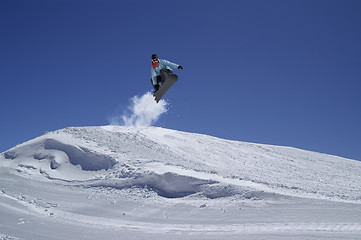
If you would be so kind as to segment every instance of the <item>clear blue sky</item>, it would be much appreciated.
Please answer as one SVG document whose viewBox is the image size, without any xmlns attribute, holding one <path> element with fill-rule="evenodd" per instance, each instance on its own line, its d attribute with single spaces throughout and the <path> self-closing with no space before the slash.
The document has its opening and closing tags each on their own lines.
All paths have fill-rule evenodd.
<svg viewBox="0 0 361 240">
<path fill-rule="evenodd" d="M 175 70 L 180 79 L 166 96 L 170 104 L 170 110 L 157 122 L 157 126 L 184 131 L 203 133 L 219 137 L 250 142 L 289 146 L 361 160 L 361 1 L 339 0 L 291 0 L 183 1 L 47 0 L 0 0 L 0 76 L 1 80 L 0 111 L 0 152 L 52 130 L 73 126 L 96 126 L 109 124 L 108 117 L 117 109 L 127 107 L 130 97 L 143 94 L 152 88 L 150 84 L 150 55 L 156 53 L 162 58 L 182 65 L 185 71 Z"/>
</svg>

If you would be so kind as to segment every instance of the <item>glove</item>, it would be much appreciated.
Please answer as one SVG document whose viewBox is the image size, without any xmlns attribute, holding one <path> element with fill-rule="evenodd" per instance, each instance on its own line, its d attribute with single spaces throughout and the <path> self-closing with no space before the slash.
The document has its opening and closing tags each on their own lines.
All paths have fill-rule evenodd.
<svg viewBox="0 0 361 240">
<path fill-rule="evenodd" d="M 178 66 L 178 70 L 179 69 L 183 70 L 183 67 L 182 66 Z"/>
</svg>

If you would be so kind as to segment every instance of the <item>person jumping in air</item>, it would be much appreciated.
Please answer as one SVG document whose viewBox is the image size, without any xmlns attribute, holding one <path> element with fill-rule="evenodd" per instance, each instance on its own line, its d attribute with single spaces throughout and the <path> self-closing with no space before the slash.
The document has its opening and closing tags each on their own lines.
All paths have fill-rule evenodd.
<svg viewBox="0 0 361 240">
<path fill-rule="evenodd" d="M 183 70 L 182 66 L 171 62 L 166 60 L 159 59 L 157 54 L 153 54 L 151 57 L 152 61 L 151 77 L 151 81 L 155 91 L 153 92 L 156 93 L 159 89 L 161 84 L 162 84 L 169 78 L 175 77 L 178 79 L 177 75 L 173 74 L 172 68 L 182 69 Z"/>
</svg>

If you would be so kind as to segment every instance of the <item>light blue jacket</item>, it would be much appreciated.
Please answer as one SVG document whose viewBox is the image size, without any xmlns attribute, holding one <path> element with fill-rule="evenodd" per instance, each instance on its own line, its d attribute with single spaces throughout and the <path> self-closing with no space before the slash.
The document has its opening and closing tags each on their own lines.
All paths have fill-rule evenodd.
<svg viewBox="0 0 361 240">
<path fill-rule="evenodd" d="M 165 69 L 173 70 L 171 69 L 173 68 L 177 68 L 181 65 L 176 64 L 166 60 L 159 59 L 159 63 L 158 67 L 154 68 L 152 66 L 151 73 L 151 74 L 153 85 L 156 85 L 157 83 L 157 76 L 161 75 L 160 74 L 160 70 Z"/>
</svg>

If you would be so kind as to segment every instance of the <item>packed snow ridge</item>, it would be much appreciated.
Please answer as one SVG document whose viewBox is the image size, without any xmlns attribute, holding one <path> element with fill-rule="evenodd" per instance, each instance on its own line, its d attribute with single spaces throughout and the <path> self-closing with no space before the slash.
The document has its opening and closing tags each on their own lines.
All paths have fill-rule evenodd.
<svg viewBox="0 0 361 240">
<path fill-rule="evenodd" d="M 73 127 L 51 132 L 6 151 L 0 155 L 0 164 L 13 173 L 22 177 L 50 182 L 65 183 L 73 186 L 100 187 L 114 189 L 138 188 L 152 191 L 162 197 L 171 198 L 179 198 L 195 195 L 213 199 L 224 197 L 237 196 L 244 199 L 266 199 L 284 197 L 292 197 L 327 200 L 337 202 L 361 203 L 361 163 L 353 160 L 287 147 L 275 146 L 226 140 L 201 134 L 188 133 L 155 127 L 137 127 L 104 126 L 100 127 Z"/>
</svg>

